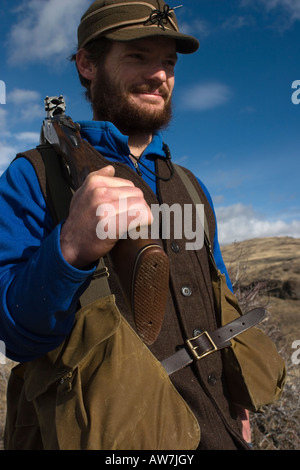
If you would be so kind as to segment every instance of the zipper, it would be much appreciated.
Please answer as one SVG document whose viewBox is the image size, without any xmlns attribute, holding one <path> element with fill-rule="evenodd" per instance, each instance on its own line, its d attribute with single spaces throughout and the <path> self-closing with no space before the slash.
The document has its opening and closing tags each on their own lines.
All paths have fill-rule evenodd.
<svg viewBox="0 0 300 470">
<path fill-rule="evenodd" d="M 134 161 L 133 164 L 138 175 L 141 176 L 142 176 L 142 172 L 141 172 L 137 161 Z"/>
</svg>

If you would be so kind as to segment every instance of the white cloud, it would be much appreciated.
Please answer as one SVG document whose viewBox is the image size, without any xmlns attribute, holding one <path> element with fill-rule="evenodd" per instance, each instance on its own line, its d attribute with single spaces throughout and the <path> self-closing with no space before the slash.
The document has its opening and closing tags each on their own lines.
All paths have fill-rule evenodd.
<svg viewBox="0 0 300 470">
<path fill-rule="evenodd" d="M 295 220 L 288 222 L 281 220 L 284 218 L 279 218 L 276 220 L 269 220 L 259 215 L 253 210 L 252 206 L 246 206 L 240 203 L 226 207 L 220 207 L 216 210 L 216 214 L 218 222 L 218 228 L 219 240 L 221 244 L 228 244 L 237 241 L 261 237 L 290 236 L 297 238 L 300 238 L 300 220 Z"/>
<path fill-rule="evenodd" d="M 18 148 L 12 145 L 0 141 L 0 176 L 2 173 L 13 159 L 18 151 Z"/>
<path fill-rule="evenodd" d="M 225 104 L 228 102 L 232 95 L 231 89 L 227 86 L 223 84 L 219 83 L 204 83 L 200 84 L 196 84 L 181 94 L 180 97 L 181 103 L 184 108 L 192 110 L 197 110 L 202 111 L 212 109 Z"/>
<path fill-rule="evenodd" d="M 230 17 L 229 17 L 223 22 L 222 27 L 225 30 L 230 30 L 228 31 L 241 29 L 254 23 L 252 17 L 248 16 L 243 16 L 235 15 Z"/>
<path fill-rule="evenodd" d="M 7 104 L 13 104 L 19 106 L 25 103 L 31 103 L 31 102 L 40 100 L 40 93 L 32 90 L 19 89 L 17 88 L 10 92 L 7 97 Z"/>
<path fill-rule="evenodd" d="M 0 106 L 0 174 L 3 172 L 18 152 L 24 151 L 24 145 L 32 147 L 38 145 L 40 138 L 39 132 L 26 131 L 24 128 L 24 122 L 29 123 L 36 118 L 42 119 L 45 114 L 41 100 L 40 93 L 33 90 L 19 89 L 12 90 L 8 95 L 7 104 L 5 107 Z"/>
<path fill-rule="evenodd" d="M 7 106 L 11 105 L 18 108 L 18 112 L 14 114 L 13 119 L 20 121 L 24 121 L 28 122 L 32 121 L 37 118 L 41 119 L 45 116 L 43 101 L 41 100 L 41 96 L 39 92 L 32 90 L 20 89 L 18 88 L 13 90 L 8 94 L 7 99 Z"/>
<path fill-rule="evenodd" d="M 277 8 L 283 8 L 290 16 L 292 20 L 299 20 L 300 18 L 300 1 L 298 0 L 259 0 L 265 7 L 267 10 L 271 10 Z"/>
<path fill-rule="evenodd" d="M 201 19 L 196 19 L 186 22 L 180 22 L 180 31 L 185 34 L 193 35 L 198 36 L 198 35 L 204 37 L 204 36 L 208 36 L 211 32 L 211 28 L 210 26 L 205 20 Z"/>
<path fill-rule="evenodd" d="M 78 25 L 81 17 L 84 12 L 92 3 L 88 0 L 30 0 L 23 3 L 19 9 L 19 18 L 11 30 L 8 37 L 9 53 L 9 61 L 14 64 L 18 63 L 42 61 L 42 62 L 49 61 L 49 65 L 53 65 L 51 61 L 56 60 L 64 59 L 70 55 L 76 46 L 77 38 L 76 34 Z"/>
<path fill-rule="evenodd" d="M 26 143 L 34 143 L 37 145 L 39 142 L 40 138 L 40 134 L 36 132 L 23 132 L 21 133 L 16 135 L 15 137 L 18 141 Z"/>
<path fill-rule="evenodd" d="M 40 138 L 40 134 L 36 132 L 21 132 L 17 134 L 8 133 L 0 135 L 0 175 L 8 166 L 18 153 L 23 151 L 27 148 L 32 148 L 39 144 Z"/>
<path fill-rule="evenodd" d="M 300 20 L 300 0 L 241 0 L 240 7 L 252 7 L 261 6 L 269 13 L 271 12 L 278 13 L 278 17 L 275 26 L 280 30 L 284 30 L 290 28 L 295 22 Z"/>
<path fill-rule="evenodd" d="M 45 114 L 44 107 L 42 103 L 41 101 L 41 103 L 29 104 L 26 107 L 25 105 L 21 111 L 20 109 L 19 119 L 28 122 L 32 121 L 37 118 L 42 119 L 40 118 L 44 118 Z"/>
</svg>

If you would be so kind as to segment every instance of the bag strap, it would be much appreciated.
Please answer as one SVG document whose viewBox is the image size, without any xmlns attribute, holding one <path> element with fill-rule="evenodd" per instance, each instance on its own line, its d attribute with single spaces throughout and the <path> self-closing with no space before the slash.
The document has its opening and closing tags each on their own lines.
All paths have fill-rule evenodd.
<svg viewBox="0 0 300 470">
<path fill-rule="evenodd" d="M 44 195 L 47 202 L 52 210 L 52 215 L 54 222 L 58 223 L 63 220 L 68 216 L 70 203 L 73 196 L 73 193 L 63 174 L 63 170 L 59 156 L 50 145 L 41 145 L 36 148 L 41 154 L 45 168 L 46 174 L 46 190 Z M 83 307 L 97 300 L 97 299 L 111 295 L 111 292 L 108 281 L 109 274 L 104 262 L 103 258 L 101 258 L 97 268 L 93 275 L 90 285 L 80 297 L 80 301 L 81 307 Z"/>
<path fill-rule="evenodd" d="M 185 172 L 181 167 L 174 163 L 175 168 L 190 196 L 195 206 L 198 204 L 203 204 L 199 194 L 196 189 L 193 183 Z M 219 271 L 214 258 L 210 237 L 207 219 L 206 215 L 204 210 L 204 241 L 208 251 L 211 262 L 217 273 Z"/>
<path fill-rule="evenodd" d="M 197 192 L 195 187 L 194 185 L 188 176 L 183 169 L 183 168 L 175 164 L 174 165 L 174 166 L 183 183 L 187 190 L 195 206 L 198 204 L 202 205 L 203 203 L 198 192 Z M 204 233 L 210 244 L 210 238 L 207 219 L 205 212 L 204 215 Z"/>
<path fill-rule="evenodd" d="M 171 356 L 161 362 L 166 371 L 170 375 L 185 367 L 195 361 L 197 361 L 215 352 L 231 346 L 231 340 L 261 322 L 264 317 L 266 312 L 263 308 L 257 308 L 239 317 L 227 324 L 211 332 L 205 331 L 194 337 L 186 340 L 185 347 L 179 350 Z"/>
</svg>

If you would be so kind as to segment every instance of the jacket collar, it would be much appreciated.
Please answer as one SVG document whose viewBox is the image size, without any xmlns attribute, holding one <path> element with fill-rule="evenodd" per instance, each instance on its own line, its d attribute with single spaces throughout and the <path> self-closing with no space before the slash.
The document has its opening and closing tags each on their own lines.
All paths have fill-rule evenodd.
<svg viewBox="0 0 300 470">
<path fill-rule="evenodd" d="M 128 144 L 128 137 L 120 132 L 112 123 L 103 121 L 83 121 L 79 123 L 81 127 L 81 136 L 85 139 L 107 158 L 129 164 L 129 160 L 131 161 L 129 157 L 130 152 Z M 155 132 L 152 141 L 142 154 L 141 159 L 146 160 L 150 158 L 152 159 L 158 156 L 162 157 L 166 156 L 163 150 L 163 144 L 162 137 L 160 132 Z"/>
</svg>

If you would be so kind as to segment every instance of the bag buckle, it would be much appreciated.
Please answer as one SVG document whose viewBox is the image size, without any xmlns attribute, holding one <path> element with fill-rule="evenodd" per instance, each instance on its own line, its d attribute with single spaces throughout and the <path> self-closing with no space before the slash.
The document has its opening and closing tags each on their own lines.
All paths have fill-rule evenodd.
<svg viewBox="0 0 300 470">
<path fill-rule="evenodd" d="M 107 267 L 106 266 L 102 268 L 99 268 L 95 271 L 93 275 L 93 279 L 98 279 L 102 277 L 109 278 L 110 276 L 109 272 Z"/>
<path fill-rule="evenodd" d="M 190 339 L 187 339 L 186 342 L 192 355 L 195 360 L 198 360 L 218 350 L 218 349 L 216 345 L 207 331 L 205 331 Z M 206 350 L 200 354 L 198 354 L 197 350 L 199 347 L 199 345 L 193 345 L 192 342 L 198 339 L 204 335 L 205 335 L 209 342 L 211 346 L 211 350 Z"/>
</svg>

